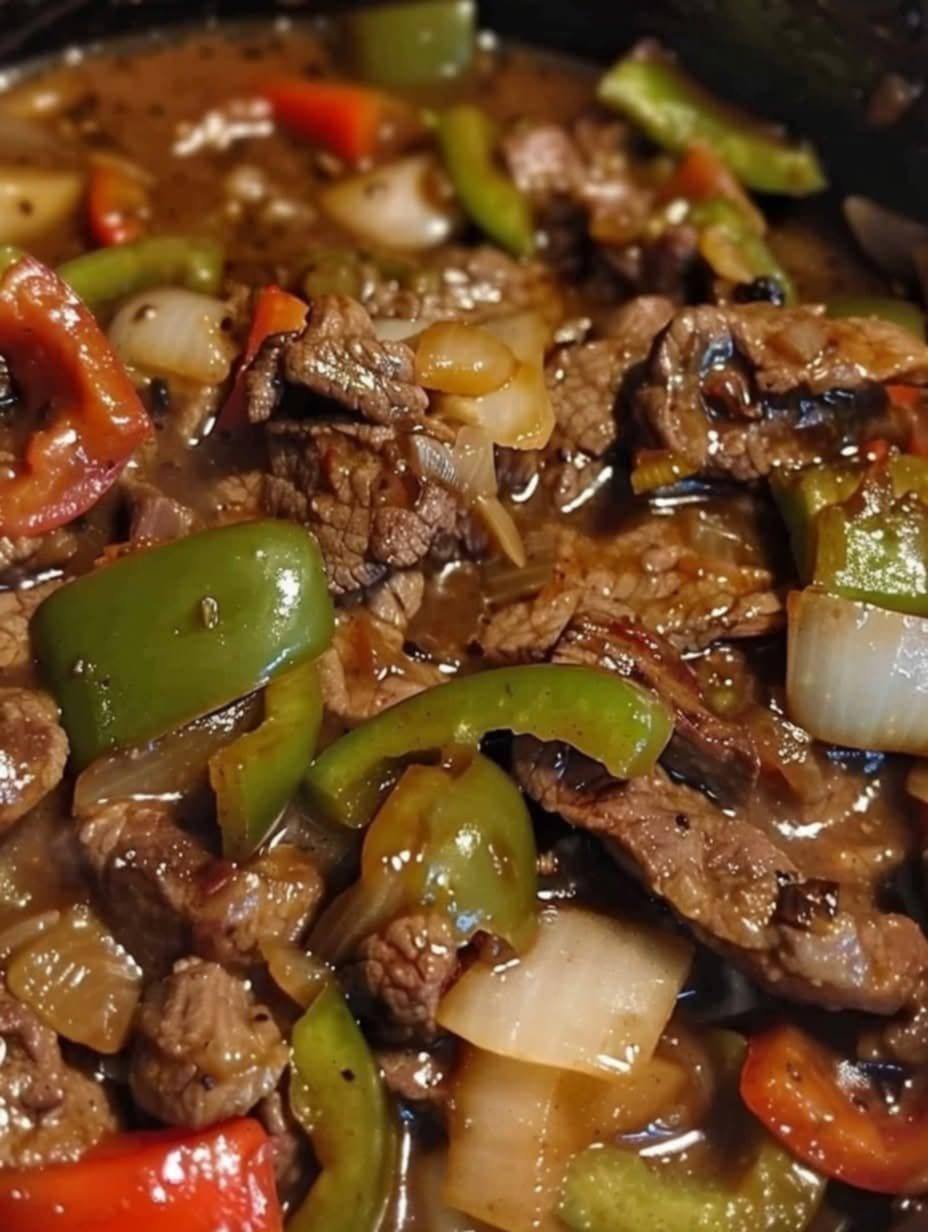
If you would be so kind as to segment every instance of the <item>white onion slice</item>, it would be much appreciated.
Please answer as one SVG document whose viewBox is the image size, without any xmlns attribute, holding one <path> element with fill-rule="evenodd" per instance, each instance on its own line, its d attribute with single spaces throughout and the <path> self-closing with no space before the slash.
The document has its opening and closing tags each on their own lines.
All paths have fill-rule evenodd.
<svg viewBox="0 0 928 1232">
<path fill-rule="evenodd" d="M 416 378 L 418 383 L 426 388 L 440 392 L 474 397 L 494 392 L 515 376 L 516 360 L 513 351 L 490 331 L 475 325 L 449 321 L 431 324 L 420 337 L 416 352 Z"/>
<path fill-rule="evenodd" d="M 77 172 L 13 166 L 0 166 L 0 243 L 16 245 L 25 243 L 59 225 L 76 209 L 82 193 L 83 177 Z"/>
<path fill-rule="evenodd" d="M 547 321 L 538 311 L 527 310 L 513 315 L 494 318 L 483 323 L 483 328 L 506 345 L 522 363 L 539 364 L 543 362 L 544 355 L 552 341 L 552 332 Z"/>
<path fill-rule="evenodd" d="M 521 569 L 527 564 L 527 555 L 521 534 L 512 516 L 497 497 L 480 497 L 476 502 L 476 509 L 481 517 L 495 544 L 513 565 Z"/>
<path fill-rule="evenodd" d="M 928 755 L 928 619 L 886 610 L 809 589 L 791 594 L 788 601 L 788 655 L 787 692 L 790 717 L 817 739 L 854 748 Z"/>
<path fill-rule="evenodd" d="M 417 154 L 360 175 L 340 180 L 321 192 L 317 200 L 331 219 L 364 241 L 388 248 L 416 251 L 429 249 L 448 241 L 457 223 L 458 215 L 449 186 L 437 161 L 431 154 Z"/>
<path fill-rule="evenodd" d="M 905 278 L 911 277 L 914 266 L 914 253 L 917 248 L 928 244 L 928 228 L 922 223 L 897 213 L 865 197 L 851 196 L 844 200 L 844 214 L 849 227 L 863 251 L 884 271 L 894 277 Z"/>
<path fill-rule="evenodd" d="M 373 321 L 374 330 L 378 338 L 384 342 L 405 342 L 415 338 L 428 328 L 429 322 L 422 320 L 410 320 L 399 318 L 381 318 Z"/>
<path fill-rule="evenodd" d="M 228 376 L 237 349 L 223 327 L 229 316 L 228 306 L 221 300 L 177 287 L 163 287 L 139 294 L 125 303 L 115 315 L 109 329 L 110 342 L 126 364 L 152 374 L 178 377 L 205 384 L 217 384 Z"/>
<path fill-rule="evenodd" d="M 625 1077 L 606 1081 L 469 1049 L 456 1077 L 450 1128 L 450 1143 L 444 1197 L 448 1205 L 509 1232 L 552 1232 L 561 1226 L 554 1213 L 566 1165 L 576 1151 L 619 1132 L 642 1128 L 679 1098 L 687 1080 L 682 1068 L 659 1058 L 642 1062 Z M 548 1014 L 569 997 L 566 988 Z M 576 1024 L 582 1023 L 583 1005 L 578 1005 Z"/>
<path fill-rule="evenodd" d="M 459 429 L 452 452 L 456 470 L 457 483 L 461 491 L 470 499 L 491 498 L 496 496 L 498 488 L 495 466 L 494 448 L 491 439 L 482 429 L 466 426 Z"/>
<path fill-rule="evenodd" d="M 482 428 L 495 444 L 521 450 L 541 449 L 548 443 L 554 428 L 554 414 L 541 363 L 521 362 L 513 379 L 494 392 L 483 396 L 470 398 L 454 395 L 440 395 L 437 404 L 438 412 L 446 419 Z"/>
<path fill-rule="evenodd" d="M 691 949 L 683 940 L 640 925 L 568 906 L 542 913 L 537 941 L 523 958 L 496 968 L 475 963 L 455 984 L 439 1006 L 438 1020 L 445 1028 L 484 1050 L 523 1061 L 601 1076 L 627 1073 L 640 1061 L 649 1059 L 671 1014 L 690 965 Z"/>
<path fill-rule="evenodd" d="M 87 907 L 78 905 L 62 915 L 59 921 L 15 954 L 6 971 L 6 981 L 13 994 L 63 1037 L 107 1055 L 120 1051 L 127 1041 L 142 988 L 142 970 Z"/>
</svg>

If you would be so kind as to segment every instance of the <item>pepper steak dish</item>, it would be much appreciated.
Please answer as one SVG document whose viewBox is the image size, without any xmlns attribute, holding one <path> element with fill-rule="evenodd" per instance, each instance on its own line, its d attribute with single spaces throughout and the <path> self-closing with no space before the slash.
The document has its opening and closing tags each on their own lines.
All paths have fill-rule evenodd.
<svg viewBox="0 0 928 1232">
<path fill-rule="evenodd" d="M 477 34 L 469 0 L 411 0 L 314 22 L 215 27 L 98 48 L 8 75 L 0 99 L 0 1220 L 3 1232 L 533 1232 L 915 1232 L 928 1228 L 928 956 L 925 871 L 928 733 L 928 353 L 918 282 L 928 271 L 928 230 L 863 198 L 840 199 L 811 146 L 706 94 L 662 47 L 640 44 L 607 71 Z"/>
</svg>

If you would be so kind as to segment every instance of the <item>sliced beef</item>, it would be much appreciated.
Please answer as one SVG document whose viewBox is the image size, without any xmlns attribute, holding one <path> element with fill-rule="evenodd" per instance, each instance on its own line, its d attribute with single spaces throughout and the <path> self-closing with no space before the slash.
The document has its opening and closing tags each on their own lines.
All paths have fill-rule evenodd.
<svg viewBox="0 0 928 1232">
<path fill-rule="evenodd" d="M 612 315 L 608 337 L 560 347 L 547 362 L 546 377 L 556 421 L 556 431 L 543 457 L 546 484 L 553 493 L 555 506 L 561 510 L 573 504 L 596 480 L 602 468 L 598 463 L 615 443 L 619 432 L 619 393 L 630 371 L 645 360 L 657 333 L 664 327 L 674 311 L 671 301 L 661 296 L 640 296 Z"/>
<path fill-rule="evenodd" d="M 139 1010 L 130 1068 L 130 1087 L 136 1103 L 153 1117 L 170 1125 L 199 1128 L 247 1113 L 274 1090 L 289 1060 L 289 1051 L 268 1009 L 256 1002 L 247 985 L 216 964 L 193 958 L 179 961 L 170 976 L 148 987 Z"/>
<path fill-rule="evenodd" d="M 446 1103 L 450 1095 L 450 1081 L 453 1057 L 440 1040 L 438 1045 L 429 1050 L 410 1048 L 382 1048 L 377 1050 L 376 1057 L 388 1089 L 398 1098 L 413 1104 L 431 1103 L 440 1106 Z"/>
<path fill-rule="evenodd" d="M 486 622 L 478 638 L 486 656 L 497 662 L 544 660 L 574 615 L 586 607 L 608 603 L 617 614 L 623 606 L 627 614 L 683 651 L 698 650 L 721 638 L 750 638 L 767 634 L 783 626 L 783 603 L 774 588 L 773 572 L 763 566 L 710 558 L 692 539 L 683 517 L 649 517 L 610 536 L 594 538 L 568 528 L 557 530 L 554 578 L 536 597 L 498 609 Z"/>
<path fill-rule="evenodd" d="M 561 217 L 569 204 L 583 217 L 592 238 L 617 245 L 636 238 L 650 210 L 653 195 L 636 174 L 629 153 L 628 131 L 620 122 L 584 115 L 569 128 L 549 122 L 523 122 L 508 133 L 503 143 L 503 154 L 515 182 L 532 200 L 544 226 L 551 216 Z"/>
<path fill-rule="evenodd" d="M 33 614 L 40 603 L 60 586 L 61 582 L 57 579 L 35 586 L 12 590 L 0 591 L 0 671 L 5 682 L 28 683 L 32 678 L 32 655 L 29 632 L 29 623 Z"/>
<path fill-rule="evenodd" d="M 62 778 L 68 755 L 68 739 L 59 722 L 58 708 L 50 696 L 38 690 L 10 687 L 0 689 L 0 833 L 25 814 L 58 785 Z"/>
<path fill-rule="evenodd" d="M 242 520 L 259 517 L 262 510 L 262 501 L 265 476 L 263 471 L 254 470 L 225 476 L 212 484 L 209 493 L 209 502 L 212 513 L 212 520 L 222 523 L 229 521 Z"/>
<path fill-rule="evenodd" d="M 316 534 L 325 559 L 331 586 L 335 594 L 348 594 L 377 583 L 392 569 L 409 569 L 420 563 L 438 538 L 455 532 L 459 505 L 451 492 L 433 481 L 417 478 L 405 455 L 406 434 L 393 427 L 322 421 L 272 421 L 268 426 L 271 467 L 264 494 L 266 512 L 302 522 Z"/>
<path fill-rule="evenodd" d="M 371 593 L 365 606 L 355 606 L 339 613 L 333 643 L 319 661 L 322 689 L 327 710 L 347 722 L 359 722 L 408 697 L 442 683 L 445 678 L 435 665 L 412 657 L 405 649 L 405 637 L 408 626 L 421 605 L 425 584 L 424 576 L 417 571 L 397 572 Z"/>
<path fill-rule="evenodd" d="M 16 537 L 0 536 L 0 573 L 5 575 L 4 579 L 7 584 L 13 584 L 20 578 L 60 568 L 78 551 L 78 539 L 72 530 L 62 527 L 37 537 Z"/>
<path fill-rule="evenodd" d="M 123 801 L 103 806 L 84 821 L 78 834 L 86 862 L 94 877 L 103 913 L 116 936 L 150 975 L 163 974 L 177 958 L 192 951 L 234 967 L 246 967 L 260 960 L 260 943 L 266 939 L 295 940 L 302 934 L 322 895 L 322 881 L 310 858 L 292 847 L 282 845 L 237 868 L 215 858 L 176 824 L 167 806 L 140 801 Z"/>
<path fill-rule="evenodd" d="M 358 952 L 358 961 L 347 973 L 348 987 L 365 1016 L 374 1018 L 381 1038 L 401 1042 L 412 1040 L 428 1043 L 438 1033 L 435 1017 L 441 998 L 459 973 L 459 962 L 456 944 L 451 927 L 443 916 L 433 913 L 400 917 L 363 942 Z"/>
<path fill-rule="evenodd" d="M 312 1154 L 308 1137 L 293 1115 L 289 1102 L 281 1090 L 276 1090 L 260 1101 L 255 1112 L 269 1135 L 274 1163 L 278 1196 L 289 1209 L 304 1196 L 307 1185 L 307 1178 L 312 1175 Z"/>
<path fill-rule="evenodd" d="M 299 335 L 276 335 L 269 339 L 258 362 L 250 368 L 246 379 L 249 419 L 260 423 L 271 417 L 279 390 L 285 386 L 303 390 L 357 413 L 372 424 L 392 424 L 424 415 L 429 406 L 426 392 L 414 382 L 414 353 L 403 343 L 381 342 L 364 307 L 346 296 L 323 296 L 313 304 L 306 328 Z"/>
<path fill-rule="evenodd" d="M 530 308 L 550 308 L 557 294 L 548 272 L 538 263 L 515 260 L 496 248 L 488 246 L 444 248 L 434 258 L 419 265 L 409 278 L 392 280 L 381 277 L 373 278 L 362 295 L 362 302 L 373 318 L 394 318 L 415 321 L 462 319 L 482 319 L 515 313 Z"/>
<path fill-rule="evenodd" d="M 192 509 L 168 496 L 153 484 L 135 479 L 123 481 L 122 490 L 128 505 L 130 521 L 129 540 L 132 544 L 143 545 L 150 543 L 168 542 L 189 535 L 197 527 L 197 517 Z"/>
<path fill-rule="evenodd" d="M 63 1060 L 57 1035 L 6 990 L 0 981 L 0 1168 L 30 1168 L 75 1161 L 104 1137 L 118 1131 L 119 1123 L 108 1094 L 103 1086 Z"/>
<path fill-rule="evenodd" d="M 297 942 L 305 931 L 323 896 L 324 884 L 315 864 L 306 853 L 289 844 L 280 844 L 233 870 L 217 861 L 214 878 L 207 877 L 205 888 L 194 904 L 192 914 L 192 949 L 197 954 L 232 968 L 246 968 L 262 961 L 262 944 L 267 941 Z"/>
<path fill-rule="evenodd" d="M 881 913 L 876 907 L 846 906 L 840 885 L 809 876 L 787 851 L 738 811 L 723 812 L 699 791 L 670 779 L 662 770 L 621 784 L 609 776 L 602 767 L 560 746 L 522 738 L 518 743 L 515 768 L 523 787 L 542 807 L 611 841 L 619 857 L 705 941 L 774 993 L 834 1009 L 856 1009 L 891 1015 L 911 1003 L 928 960 L 928 941 L 909 917 Z"/>
<path fill-rule="evenodd" d="M 873 319 L 829 319 L 816 307 L 786 309 L 756 303 L 737 307 L 698 307 L 681 309 L 656 341 L 636 402 L 637 415 L 649 441 L 686 457 L 701 474 L 745 481 L 767 475 L 774 468 L 835 456 L 878 418 L 886 403 L 880 386 L 888 382 L 928 383 L 928 348 L 899 326 Z"/>
<path fill-rule="evenodd" d="M 686 780 L 711 791 L 720 800 L 728 804 L 745 800 L 756 781 L 760 763 L 749 729 L 716 716 L 707 705 L 697 678 L 673 647 L 659 635 L 649 631 L 620 611 L 618 615 L 606 605 L 577 613 L 558 640 L 551 657 L 554 663 L 599 667 L 635 681 L 655 691 L 672 707 L 675 723 L 674 734 L 663 758 L 664 764 Z"/>
</svg>

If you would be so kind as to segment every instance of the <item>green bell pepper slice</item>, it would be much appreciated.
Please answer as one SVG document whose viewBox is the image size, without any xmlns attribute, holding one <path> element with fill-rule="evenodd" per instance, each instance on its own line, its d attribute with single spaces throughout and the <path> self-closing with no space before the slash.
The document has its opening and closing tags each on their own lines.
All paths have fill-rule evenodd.
<svg viewBox="0 0 928 1232">
<path fill-rule="evenodd" d="M 798 470 L 779 470 L 771 474 L 771 490 L 781 516 L 785 522 L 800 579 L 806 585 L 814 573 L 817 545 L 817 517 L 827 506 L 846 500 L 857 490 L 863 475 L 863 468 L 858 464 L 835 465 L 816 465 Z"/>
<path fill-rule="evenodd" d="M 826 178 L 816 154 L 808 145 L 790 143 L 769 128 L 721 103 L 668 60 L 630 56 L 618 62 L 601 80 L 597 96 L 602 103 L 621 112 L 640 127 L 655 143 L 677 154 L 698 141 L 712 148 L 746 186 L 761 192 L 799 196 L 818 192 L 826 187 Z"/>
<path fill-rule="evenodd" d="M 466 750 L 464 767 L 409 766 L 367 830 L 362 851 L 360 880 L 336 900 L 321 917 L 311 938 L 312 948 L 336 964 L 344 960 L 358 943 L 401 913 L 423 909 L 438 912 L 447 919 L 462 946 L 479 930 L 504 939 L 516 950 L 524 950 L 535 935 L 537 879 L 534 831 L 523 796 L 508 775 L 484 756 Z M 460 763 L 462 750 L 455 750 L 455 761 Z"/>
<path fill-rule="evenodd" d="M 404 3 L 390 3 L 362 9 L 343 18 L 350 59 L 356 75 L 365 81 L 388 88 L 400 88 L 433 85 L 458 77 L 472 65 L 476 44 L 476 5 L 474 0 L 409 0 Z"/>
<path fill-rule="evenodd" d="M 719 1138 L 726 1165 L 734 1158 L 741 1162 L 735 1173 L 728 1166 L 720 1173 L 708 1166 L 702 1176 L 669 1162 L 654 1167 L 638 1154 L 614 1145 L 595 1145 L 579 1153 L 568 1166 L 558 1214 L 570 1232 L 655 1232 L 805 1232 L 817 1212 L 825 1190 L 825 1180 L 797 1161 L 754 1120 L 739 1098 L 738 1085 L 746 1044 L 735 1032 L 718 1030 L 708 1033 L 704 1043 L 714 1062 L 719 1087 L 705 1127 L 709 1141 Z"/>
<path fill-rule="evenodd" d="M 781 286 L 786 304 L 796 303 L 796 291 L 791 279 L 785 270 L 779 263 L 763 237 L 759 234 L 745 214 L 734 202 L 723 198 L 715 198 L 694 204 L 689 212 L 688 221 L 701 232 L 704 238 L 712 236 L 729 246 L 739 263 L 743 264 L 751 279 L 766 277 L 774 278 Z"/>
<path fill-rule="evenodd" d="M 815 584 L 833 594 L 908 613 L 928 616 L 928 459 L 904 455 L 892 457 L 880 465 L 849 464 L 821 465 L 776 475 L 771 488 L 788 528 L 801 581 Z"/>
<path fill-rule="evenodd" d="M 397 762 L 411 755 L 456 744 L 476 746 L 487 733 L 501 729 L 567 743 L 603 764 L 617 778 L 628 778 L 649 772 L 669 740 L 673 725 L 669 710 L 657 696 L 628 681 L 596 669 L 578 666 L 535 665 L 493 670 L 461 678 L 416 695 L 370 719 L 329 746 L 310 768 L 305 784 L 310 798 L 329 818 L 352 827 L 364 827 L 373 815 L 385 785 L 389 785 Z"/>
<path fill-rule="evenodd" d="M 897 325 L 911 333 L 921 341 L 925 341 L 926 334 L 924 313 L 912 302 L 895 297 L 881 296 L 848 295 L 830 299 L 826 304 L 827 315 L 834 318 L 848 318 L 853 317 L 874 318 L 890 322 Z"/>
<path fill-rule="evenodd" d="M 156 236 L 121 245 L 117 245 L 84 254 L 64 263 L 58 270 L 60 276 L 86 304 L 95 310 L 106 304 L 158 286 L 175 285 L 214 296 L 220 288 L 224 264 L 224 253 L 221 245 L 212 240 L 180 236 Z"/>
<path fill-rule="evenodd" d="M 872 604 L 881 608 L 922 616 L 928 615 L 928 506 L 913 492 L 895 497 L 891 477 L 866 477 L 857 492 L 844 503 L 829 506 L 820 513 L 817 523 L 817 542 L 813 583 L 831 594 Z"/>
<path fill-rule="evenodd" d="M 290 1101 L 294 1115 L 310 1137 L 321 1172 L 302 1205 L 287 1221 L 288 1232 L 377 1232 L 393 1187 L 397 1157 L 397 1133 L 380 1074 L 362 1033 L 334 981 L 329 981 L 294 1027 L 291 1044 L 292 1062 Z"/>
<path fill-rule="evenodd" d="M 264 695 L 265 717 L 257 729 L 242 736 L 213 755 L 209 763 L 209 779 L 215 795 L 224 856 L 231 861 L 245 861 L 264 843 L 296 791 L 315 753 L 323 715 L 322 694 L 315 662 L 304 662 L 268 682 Z"/>
<path fill-rule="evenodd" d="M 436 121 L 436 137 L 445 166 L 462 206 L 473 222 L 491 238 L 516 257 L 530 256 L 534 248 L 534 220 L 529 202 L 512 181 L 498 166 L 494 156 L 496 140 L 495 128 L 487 114 L 475 105 L 461 104 L 440 112 Z"/>
<path fill-rule="evenodd" d="M 141 744 L 260 687 L 287 668 L 319 655 L 332 639 L 333 615 L 321 554 L 314 539 L 302 527 L 281 521 L 266 520 L 233 524 L 125 556 L 62 587 L 41 604 L 32 619 L 32 638 L 42 675 L 59 704 L 77 767 L 81 768 L 108 750 Z"/>
<path fill-rule="evenodd" d="M 559 1216 L 572 1232 L 653 1232 L 804 1232 L 809 1226 L 821 1201 L 825 1183 L 770 1139 L 762 1141 L 752 1163 L 735 1186 L 673 1177 L 671 1167 L 652 1168 L 639 1156 L 615 1146 L 590 1147 L 570 1164 Z"/>
</svg>

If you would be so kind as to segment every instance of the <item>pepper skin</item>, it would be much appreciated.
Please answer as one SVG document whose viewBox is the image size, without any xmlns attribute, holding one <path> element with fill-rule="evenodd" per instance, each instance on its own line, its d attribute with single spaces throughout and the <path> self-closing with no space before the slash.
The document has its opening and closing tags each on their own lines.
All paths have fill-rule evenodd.
<svg viewBox="0 0 928 1232">
<path fill-rule="evenodd" d="M 138 745 L 260 687 L 287 668 L 318 656 L 332 639 L 333 617 L 321 556 L 315 540 L 296 524 L 266 520 L 228 525 L 121 558 L 59 589 L 38 608 L 32 622 L 33 643 L 44 679 L 60 705 L 77 767 L 83 767 L 107 750 Z"/>
</svg>

